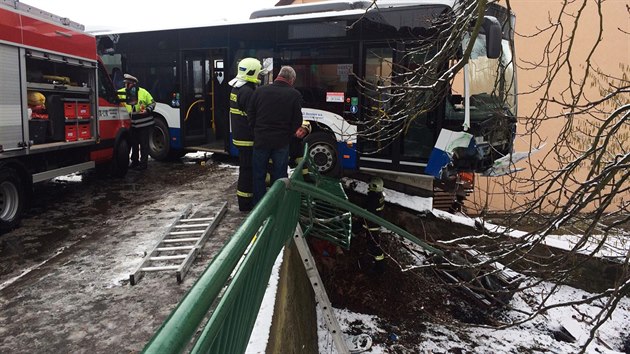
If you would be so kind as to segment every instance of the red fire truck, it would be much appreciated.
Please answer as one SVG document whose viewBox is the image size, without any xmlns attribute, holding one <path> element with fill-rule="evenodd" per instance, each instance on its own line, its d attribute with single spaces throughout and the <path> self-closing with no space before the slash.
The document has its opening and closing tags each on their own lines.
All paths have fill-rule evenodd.
<svg viewBox="0 0 630 354">
<path fill-rule="evenodd" d="M 95 37 L 85 32 L 83 26 L 67 19 L 27 5 L 15 0 L 0 0 L 0 233 L 13 228 L 18 224 L 31 196 L 33 184 L 60 176 L 95 168 L 119 177 L 126 174 L 129 161 L 129 117 L 117 96 L 110 78 L 104 66 L 98 57 Z"/>
</svg>

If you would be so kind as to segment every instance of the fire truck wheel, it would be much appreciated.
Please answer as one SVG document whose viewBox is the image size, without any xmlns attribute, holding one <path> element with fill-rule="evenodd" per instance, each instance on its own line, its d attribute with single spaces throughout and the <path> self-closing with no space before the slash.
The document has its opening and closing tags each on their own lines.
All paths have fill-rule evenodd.
<svg viewBox="0 0 630 354">
<path fill-rule="evenodd" d="M 153 159 L 160 161 L 164 161 L 169 159 L 170 153 L 170 134 L 166 122 L 160 117 L 156 117 L 153 131 L 150 137 L 149 145 L 150 155 Z"/>
<path fill-rule="evenodd" d="M 317 131 L 308 135 L 304 138 L 304 142 L 309 144 L 309 153 L 313 168 L 315 168 L 322 174 L 331 177 L 341 177 L 341 165 L 339 161 L 336 145 L 336 141 L 333 134 L 325 131 Z"/>
<path fill-rule="evenodd" d="M 127 139 L 121 136 L 117 141 L 114 151 L 111 166 L 111 175 L 114 177 L 124 177 L 128 171 L 130 147 Z"/>
<path fill-rule="evenodd" d="M 15 170 L 10 168 L 3 168 L 0 171 L 0 231 L 2 232 L 10 230 L 14 228 L 19 224 L 25 204 L 25 195 L 22 183 L 19 176 Z"/>
</svg>

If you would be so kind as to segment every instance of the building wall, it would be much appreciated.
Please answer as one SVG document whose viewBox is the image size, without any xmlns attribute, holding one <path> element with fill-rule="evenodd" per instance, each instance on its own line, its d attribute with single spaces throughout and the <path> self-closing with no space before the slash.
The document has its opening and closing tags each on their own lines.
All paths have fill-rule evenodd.
<svg viewBox="0 0 630 354">
<path fill-rule="evenodd" d="M 614 76 L 621 77 L 622 73 L 621 65 L 630 63 L 629 33 L 630 29 L 630 18 L 627 8 L 628 1 L 616 0 L 601 3 L 602 23 L 595 2 L 578 0 L 565 9 L 568 14 L 576 15 L 582 11 L 578 21 L 578 30 L 573 32 L 575 18 L 568 16 L 562 16 L 563 32 L 561 38 L 574 40 L 573 44 L 566 42 L 563 46 L 565 51 L 570 44 L 572 53 L 569 59 L 574 73 L 573 80 L 590 80 L 584 77 L 585 62 L 594 45 L 599 42 L 597 47 L 590 60 L 593 65 Z M 550 27 L 550 21 L 556 21 L 564 1 L 536 0 L 511 0 L 510 3 L 516 16 L 516 53 L 518 68 L 519 107 L 520 125 L 518 129 L 520 133 L 528 133 L 527 119 L 538 116 L 537 105 L 543 97 L 542 91 L 532 91 L 535 87 L 545 83 L 546 66 L 542 65 L 532 69 L 532 63 L 544 62 L 551 31 L 539 31 Z M 513 210 L 526 199 L 537 197 L 541 188 L 531 193 L 532 185 L 523 183 L 516 185 L 510 177 L 496 178 L 477 177 L 477 193 L 471 198 L 477 208 L 487 208 L 492 211 Z M 555 168 L 554 159 L 546 155 L 552 152 L 559 132 L 566 120 L 562 118 L 555 118 L 540 123 L 535 135 L 525 135 L 518 138 L 516 144 L 516 151 L 529 151 L 530 146 L 544 146 L 541 151 L 533 155 L 531 161 L 518 164 L 526 170 L 517 173 L 517 177 L 541 180 L 545 173 L 532 174 L 534 168 L 543 163 L 546 168 Z M 570 85 L 568 70 L 564 68 L 554 80 L 549 97 L 557 99 L 570 99 L 571 92 L 566 89 L 576 84 Z M 601 98 L 599 87 L 587 85 L 585 96 L 592 100 Z M 558 105 L 550 105 L 546 116 L 561 115 L 562 111 Z M 506 195 L 516 195 L 505 192 L 506 187 L 520 192 L 513 198 Z M 600 25 L 603 29 L 601 42 L 598 38 Z M 559 41 L 557 36 L 551 43 L 557 46 Z M 552 59 L 550 64 L 557 65 L 557 61 Z M 559 55 L 556 50 L 552 57 Z M 584 1 L 587 5 L 581 10 Z"/>
</svg>

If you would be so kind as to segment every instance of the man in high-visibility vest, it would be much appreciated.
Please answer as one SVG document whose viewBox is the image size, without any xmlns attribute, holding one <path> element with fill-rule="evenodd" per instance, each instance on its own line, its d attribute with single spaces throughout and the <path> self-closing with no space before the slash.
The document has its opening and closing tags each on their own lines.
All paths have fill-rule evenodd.
<svg viewBox="0 0 630 354">
<path fill-rule="evenodd" d="M 239 174 L 237 186 L 237 194 L 239 210 L 245 212 L 250 211 L 253 207 L 253 174 L 252 170 L 253 138 L 253 131 L 248 122 L 246 113 L 250 98 L 256 87 L 260 82 L 258 76 L 263 68 L 260 61 L 254 58 L 244 58 L 238 63 L 237 76 L 228 83 L 233 87 L 230 94 L 230 117 L 232 136 L 232 143 L 238 149 L 239 155 Z"/>
<path fill-rule="evenodd" d="M 155 108 L 156 104 L 151 94 L 145 89 L 138 86 L 138 79 L 130 74 L 124 74 L 124 81 L 125 87 L 118 90 L 119 97 L 124 98 L 125 106 L 131 117 L 131 163 L 130 167 L 142 170 L 146 169 L 149 153 L 149 143 L 150 135 L 153 129 L 154 121 L 152 112 Z"/>
</svg>

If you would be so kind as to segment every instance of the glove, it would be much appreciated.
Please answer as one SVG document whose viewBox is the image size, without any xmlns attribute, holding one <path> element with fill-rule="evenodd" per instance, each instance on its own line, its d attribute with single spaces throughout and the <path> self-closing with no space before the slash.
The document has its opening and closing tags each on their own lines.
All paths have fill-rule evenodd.
<svg viewBox="0 0 630 354">
<path fill-rule="evenodd" d="M 308 132 L 309 131 L 302 127 L 301 127 L 296 130 L 295 135 L 296 137 L 301 139 L 305 137 L 308 133 Z"/>
</svg>

